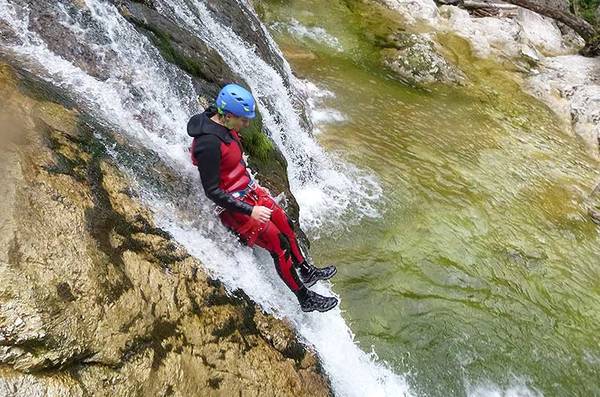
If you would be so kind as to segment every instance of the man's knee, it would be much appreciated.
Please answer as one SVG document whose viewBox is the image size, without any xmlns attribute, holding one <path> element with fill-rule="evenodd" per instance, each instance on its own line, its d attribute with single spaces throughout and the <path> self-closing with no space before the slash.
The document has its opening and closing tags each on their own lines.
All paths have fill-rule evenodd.
<svg viewBox="0 0 600 397">
<path fill-rule="evenodd" d="M 282 279 L 283 278 L 292 290 L 296 290 L 302 283 L 295 271 L 293 267 L 290 241 L 286 235 L 280 231 L 278 231 L 279 248 L 275 251 L 271 251 L 271 255 L 276 265 L 276 269 Z"/>
<path fill-rule="evenodd" d="M 271 252 L 281 253 L 281 251 L 288 251 L 289 253 L 290 247 L 289 241 L 287 238 L 278 228 L 274 222 L 268 221 L 268 223 L 259 237 L 259 239 L 264 248 L 265 248 Z"/>
</svg>

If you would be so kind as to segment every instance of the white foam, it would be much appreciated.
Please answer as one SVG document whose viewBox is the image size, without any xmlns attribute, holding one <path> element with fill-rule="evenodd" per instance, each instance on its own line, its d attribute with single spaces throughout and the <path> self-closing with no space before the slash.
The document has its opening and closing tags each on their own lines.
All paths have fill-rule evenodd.
<svg viewBox="0 0 600 397">
<path fill-rule="evenodd" d="M 336 109 L 329 107 L 325 107 L 323 104 L 325 98 L 330 98 L 335 97 L 334 93 L 307 80 L 298 80 L 297 87 L 302 91 L 307 98 L 307 102 L 310 112 L 311 118 L 315 126 L 315 132 L 319 132 L 319 127 L 324 124 L 335 123 L 342 123 L 348 120 L 347 119 L 346 115 Z"/>
<path fill-rule="evenodd" d="M 273 29 L 280 31 L 285 29 L 286 30 L 293 35 L 299 38 L 307 38 L 316 42 L 321 43 L 339 52 L 345 51 L 344 50 L 343 46 L 337 38 L 329 33 L 322 27 L 317 26 L 307 27 L 294 18 L 290 18 L 290 22 L 275 22 L 270 25 Z"/>
</svg>

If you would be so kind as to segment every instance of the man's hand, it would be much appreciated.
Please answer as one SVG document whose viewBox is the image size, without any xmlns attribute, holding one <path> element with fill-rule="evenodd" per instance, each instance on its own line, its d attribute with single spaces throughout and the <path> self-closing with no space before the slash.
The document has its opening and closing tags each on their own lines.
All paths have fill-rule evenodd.
<svg viewBox="0 0 600 397">
<path fill-rule="evenodd" d="M 269 207 L 255 205 L 252 210 L 251 217 L 261 222 L 267 222 L 270 218 L 272 211 Z"/>
</svg>

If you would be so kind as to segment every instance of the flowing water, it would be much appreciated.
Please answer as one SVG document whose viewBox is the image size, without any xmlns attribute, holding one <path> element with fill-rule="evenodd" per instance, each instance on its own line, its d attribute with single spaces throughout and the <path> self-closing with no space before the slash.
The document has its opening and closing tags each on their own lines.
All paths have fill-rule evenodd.
<svg viewBox="0 0 600 397">
<path fill-rule="evenodd" d="M 414 394 L 429 396 L 502 395 L 589 396 L 600 394 L 600 231 L 586 213 L 584 201 L 597 182 L 599 164 L 587 155 L 580 142 L 563 129 L 551 111 L 521 91 L 513 76 L 492 63 L 473 59 L 462 41 L 448 36 L 440 38 L 449 52 L 460 55 L 459 63 L 474 84 L 466 87 L 411 88 L 396 81 L 378 63 L 377 51 L 368 36 L 388 30 L 384 17 L 350 2 L 297 0 L 264 2 L 259 12 L 298 75 L 315 83 L 313 105 L 319 131 L 317 138 L 328 151 L 342 153 L 347 161 L 372 171 L 379 179 L 384 193 L 378 204 L 382 218 L 366 218 L 346 232 L 333 227 L 321 229 L 312 251 L 317 262 L 337 264 L 339 271 L 333 283 L 346 318 L 364 350 L 372 349 L 398 373 L 405 373 Z"/>
</svg>

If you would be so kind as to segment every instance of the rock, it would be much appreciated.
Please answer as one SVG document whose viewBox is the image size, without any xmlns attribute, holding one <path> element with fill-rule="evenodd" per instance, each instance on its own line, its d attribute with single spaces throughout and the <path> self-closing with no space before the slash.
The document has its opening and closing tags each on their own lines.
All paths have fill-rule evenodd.
<svg viewBox="0 0 600 397">
<path fill-rule="evenodd" d="M 599 105 L 598 58 L 586 58 L 575 55 L 585 44 L 582 38 L 567 26 L 523 8 L 519 8 L 515 17 L 489 17 L 473 18 L 468 11 L 455 6 L 441 5 L 437 14 L 433 12 L 428 13 L 416 12 L 417 16 L 430 15 L 419 19 L 426 22 L 426 30 L 459 36 L 467 41 L 476 57 L 499 60 L 503 67 L 526 74 L 524 88 L 545 102 L 556 113 L 561 117 L 567 130 L 572 130 L 586 142 L 593 156 L 598 156 L 600 115 L 598 113 Z M 406 20 L 406 14 L 416 10 L 425 10 L 431 7 L 431 0 L 413 1 L 382 0 L 381 3 L 398 12 L 399 17 Z M 552 4 L 559 9 L 568 10 L 570 3 L 566 0 L 552 0 Z M 425 49 L 421 58 L 430 58 L 430 51 Z M 396 68 L 402 74 L 411 74 L 399 68 L 397 63 Z M 408 19 L 407 26 L 413 26 L 415 22 Z"/>
<path fill-rule="evenodd" d="M 584 57 L 579 55 L 565 56 L 546 58 L 540 62 L 538 71 L 529 75 L 526 81 L 526 89 L 545 103 L 556 113 L 561 117 L 567 129 L 571 129 L 586 142 L 591 154 L 597 157 L 599 156 L 600 130 L 600 59 Z"/>
<path fill-rule="evenodd" d="M 439 14 L 437 4 L 432 0 L 377 0 L 377 2 L 397 12 L 402 19 L 404 24 L 408 27 L 430 26 L 435 26 L 438 22 Z"/>
<path fill-rule="evenodd" d="M 241 291 L 228 293 L 220 282 L 212 280 L 201 271 L 202 265 L 164 231 L 155 226 L 148 212 L 128 190 L 128 181 L 93 136 L 98 127 L 85 123 L 78 112 L 55 99 L 33 82 L 24 82 L 29 75 L 0 64 L 0 115 L 11 127 L 0 148 L 0 226 L 0 364 L 0 396 L 82 396 L 183 395 L 330 395 L 329 385 L 313 352 L 305 348 L 289 325 L 266 314 Z"/>
<path fill-rule="evenodd" d="M 119 1 L 119 10 L 124 17 L 133 24 L 152 41 L 162 54 L 164 59 L 176 65 L 193 77 L 199 94 L 209 95 L 215 97 L 221 86 L 231 81 L 242 81 L 241 77 L 229 68 L 217 51 L 198 38 L 184 30 L 143 2 Z"/>
<path fill-rule="evenodd" d="M 424 31 L 438 31 L 457 35 L 467 40 L 471 45 L 476 56 L 483 58 L 498 57 L 515 64 L 516 69 L 525 70 L 543 56 L 552 56 L 573 54 L 583 47 L 584 43 L 580 38 L 571 31 L 564 38 L 561 30 L 570 31 L 565 27 L 560 25 L 553 20 L 539 15 L 526 9 L 519 7 L 515 17 L 484 17 L 478 18 L 471 16 L 467 10 L 451 5 L 442 5 L 438 8 L 432 0 L 382 0 L 378 2 L 397 12 L 407 28 L 420 32 Z M 557 6 L 561 8 L 565 6 L 563 1 L 556 0 Z"/>
<path fill-rule="evenodd" d="M 430 35 L 402 32 L 396 32 L 388 37 L 386 47 L 382 51 L 384 65 L 394 72 L 398 79 L 409 84 L 416 85 L 422 85 L 436 82 L 447 83 L 465 84 L 466 78 L 462 72 L 456 67 L 448 62 L 436 51 L 434 43 Z"/>
<path fill-rule="evenodd" d="M 548 6 L 552 8 L 558 9 L 565 12 L 569 12 L 570 10 L 570 1 L 568 0 L 534 0 L 535 2 Z"/>
<path fill-rule="evenodd" d="M 583 41 L 575 41 L 572 37 L 564 38 L 558 24 L 554 21 L 523 8 L 519 8 L 515 18 L 502 18 L 492 17 L 474 18 L 465 10 L 456 7 L 440 6 L 441 24 L 437 29 L 459 35 L 470 43 L 476 56 L 483 58 L 497 57 L 505 61 L 514 64 L 517 70 L 528 70 L 530 66 L 545 56 L 555 56 L 575 53 L 583 46 Z"/>
<path fill-rule="evenodd" d="M 576 48 L 567 48 L 563 39 L 562 33 L 554 20 L 542 16 L 529 10 L 523 8 L 519 8 L 516 19 L 516 21 L 520 26 L 520 31 L 518 40 L 524 48 L 530 48 L 534 49 L 544 56 L 551 56 L 562 55 L 576 52 Z"/>
</svg>

